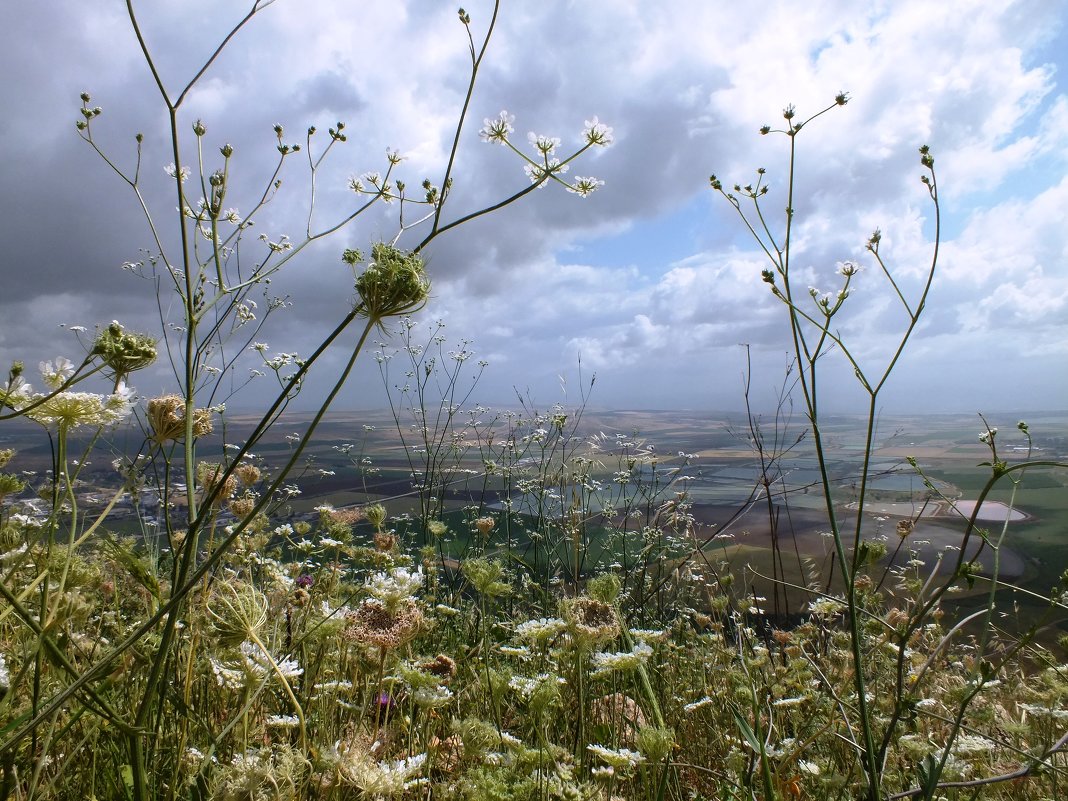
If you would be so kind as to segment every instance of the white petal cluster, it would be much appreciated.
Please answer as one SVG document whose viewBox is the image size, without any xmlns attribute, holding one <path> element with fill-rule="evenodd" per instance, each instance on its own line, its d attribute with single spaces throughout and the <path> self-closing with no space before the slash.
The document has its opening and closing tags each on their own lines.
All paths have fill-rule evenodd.
<svg viewBox="0 0 1068 801">
<path fill-rule="evenodd" d="M 304 672 L 296 660 L 289 657 L 275 659 L 265 652 L 256 644 L 246 640 L 239 646 L 239 655 L 235 658 L 228 660 L 211 659 L 212 669 L 219 685 L 234 689 L 256 686 L 273 676 L 280 675 L 288 680 L 299 676 Z"/>
</svg>

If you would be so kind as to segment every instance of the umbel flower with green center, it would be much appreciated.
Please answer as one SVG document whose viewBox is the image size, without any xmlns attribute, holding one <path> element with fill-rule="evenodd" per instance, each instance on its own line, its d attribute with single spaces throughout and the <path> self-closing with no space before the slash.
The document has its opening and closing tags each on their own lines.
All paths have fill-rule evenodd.
<svg viewBox="0 0 1068 801">
<path fill-rule="evenodd" d="M 424 261 L 417 253 L 406 252 L 386 243 L 378 243 L 372 246 L 372 259 L 362 274 L 356 278 L 355 287 L 360 299 L 361 313 L 374 323 L 381 325 L 386 318 L 416 312 L 424 307 L 429 296 L 430 282 L 426 275 Z M 359 251 L 347 250 L 341 259 L 352 266 L 363 259 Z"/>
<path fill-rule="evenodd" d="M 101 361 L 114 372 L 117 387 L 131 373 L 149 366 L 154 362 L 157 356 L 156 340 L 147 335 L 126 331 L 120 323 L 114 321 L 99 334 L 94 343 L 91 355 L 100 357 Z"/>
</svg>

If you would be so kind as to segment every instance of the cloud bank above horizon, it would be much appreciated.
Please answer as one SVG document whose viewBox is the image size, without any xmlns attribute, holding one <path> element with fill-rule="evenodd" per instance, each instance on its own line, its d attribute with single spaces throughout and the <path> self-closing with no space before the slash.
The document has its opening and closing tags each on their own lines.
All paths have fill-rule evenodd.
<svg viewBox="0 0 1068 801">
<path fill-rule="evenodd" d="M 527 392 L 542 406 L 561 400 L 561 375 L 572 401 L 596 372 L 592 404 L 612 408 L 737 408 L 749 345 L 755 387 L 772 399 L 783 379 L 788 343 L 784 312 L 759 277 L 766 261 L 729 205 L 708 188 L 709 174 L 744 185 L 765 167 L 772 229 L 781 226 L 789 141 L 757 133 L 762 124 L 779 127 L 787 103 L 804 119 L 847 91 L 851 99 L 799 134 L 794 262 L 798 283 L 834 290 L 837 265 L 851 259 L 862 267 L 838 326 L 857 358 L 873 369 L 884 363 L 907 320 L 863 245 L 874 229 L 882 231 L 882 253 L 906 292 L 917 293 L 933 252 L 934 213 L 919 179 L 918 145 L 929 144 L 935 156 L 942 204 L 940 262 L 925 316 L 883 398 L 890 412 L 1065 410 L 1068 393 L 1068 99 L 1064 82 L 1067 8 L 1037 0 L 789 3 L 724 6 L 684 0 L 658 10 L 637 2 L 503 4 L 463 131 L 447 218 L 455 219 L 528 186 L 521 162 L 505 149 L 479 140 L 481 122 L 504 109 L 515 116 L 516 146 L 526 146 L 528 131 L 562 138 L 565 153 L 593 117 L 613 127 L 613 146 L 585 154 L 571 170 L 606 182 L 586 199 L 550 186 L 438 239 L 427 252 L 434 299 L 420 317 L 490 362 L 475 396 L 495 405 Z M 153 246 L 135 197 L 73 131 L 82 90 L 105 110 L 93 130 L 102 149 L 125 169 L 134 164 L 133 134 L 143 132 L 142 181 L 146 202 L 166 227 L 175 204 L 165 176 L 167 119 L 123 9 L 60 0 L 49 8 L 28 5 L 1 33 L 0 65 L 26 78 L 8 83 L 0 187 L 6 248 L 0 297 L 0 361 L 81 355 L 68 327 L 104 325 L 114 318 L 146 332 L 161 328 L 154 285 L 121 268 Z M 387 147 L 406 157 L 397 169 L 410 186 L 442 176 L 466 88 L 469 44 L 453 8 L 425 1 L 303 4 L 277 0 L 241 32 L 188 96 L 179 125 L 203 119 L 212 156 L 225 142 L 235 146 L 234 207 L 251 209 L 276 160 L 274 125 L 282 124 L 289 142 L 344 120 L 349 138 L 316 175 L 317 219 L 325 224 L 352 209 L 351 177 L 384 168 Z M 342 250 L 395 236 L 396 208 L 384 207 L 323 245 L 310 246 L 271 287 L 289 302 L 262 334 L 275 351 L 309 352 L 353 302 L 351 277 L 339 260 Z M 182 86 L 249 5 L 163 0 L 143 7 L 143 30 L 166 86 Z M 307 217 L 307 170 L 294 163 L 256 230 L 298 239 Z M 374 359 L 367 359 L 340 400 L 342 406 L 384 406 L 386 393 Z M 860 396 L 832 353 L 830 411 L 853 410 Z M 166 364 L 137 385 L 144 395 L 169 389 Z M 487 27 L 492 3 L 468 5 L 476 36 Z M 325 382 L 308 384 L 307 403 L 322 393 Z M 413 247 L 423 236 L 414 228 L 399 243 Z M 347 353 L 336 353 L 324 371 L 337 370 Z M 255 383 L 233 402 L 252 403 Z"/>
</svg>

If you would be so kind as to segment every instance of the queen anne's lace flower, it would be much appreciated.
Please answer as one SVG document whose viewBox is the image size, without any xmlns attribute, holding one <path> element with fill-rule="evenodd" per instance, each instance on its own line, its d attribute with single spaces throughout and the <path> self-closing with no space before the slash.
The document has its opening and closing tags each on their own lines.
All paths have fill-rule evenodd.
<svg viewBox="0 0 1068 801">
<path fill-rule="evenodd" d="M 637 642 L 630 651 L 620 652 L 599 652 L 592 654 L 593 676 L 601 676 L 612 672 L 633 670 L 644 664 L 652 654 L 653 648 L 644 642 Z"/>
<path fill-rule="evenodd" d="M 543 642 L 557 635 L 567 628 L 566 622 L 558 618 L 542 618 L 525 621 L 517 625 L 514 632 L 517 638 L 533 642 Z"/>
<path fill-rule="evenodd" d="M 641 753 L 625 748 L 614 749 L 595 744 L 588 744 L 587 750 L 608 765 L 618 770 L 631 770 L 643 762 L 645 758 Z"/>
<path fill-rule="evenodd" d="M 366 585 L 366 589 L 369 594 L 387 607 L 392 608 L 414 598 L 415 594 L 424 586 L 424 576 L 420 568 L 412 571 L 404 567 L 397 567 L 388 573 L 384 572 L 376 573 Z"/>
<path fill-rule="evenodd" d="M 50 397 L 42 394 L 22 394 L 13 405 L 16 409 L 23 408 L 41 400 L 40 404 L 26 411 L 25 416 L 47 427 L 55 426 L 68 431 L 83 426 L 106 427 L 123 421 L 131 414 L 133 403 L 133 393 L 122 385 L 111 395 L 80 392 L 61 392 Z M 10 404 L 14 397 L 10 394 L 6 399 Z"/>
<path fill-rule="evenodd" d="M 234 689 L 256 686 L 271 676 L 280 675 L 287 680 L 302 675 L 304 671 L 295 660 L 289 657 L 284 657 L 278 661 L 274 659 L 253 642 L 247 641 L 241 643 L 237 657 L 229 660 L 218 660 L 211 657 L 212 670 L 219 685 Z"/>
<path fill-rule="evenodd" d="M 373 798 L 387 798 L 399 796 L 424 781 L 418 777 L 426 760 L 426 753 L 390 761 L 375 761 L 366 749 L 352 744 L 338 742 L 329 757 L 334 763 L 339 777 L 344 783 L 357 788 L 362 792 L 362 797 Z"/>
</svg>

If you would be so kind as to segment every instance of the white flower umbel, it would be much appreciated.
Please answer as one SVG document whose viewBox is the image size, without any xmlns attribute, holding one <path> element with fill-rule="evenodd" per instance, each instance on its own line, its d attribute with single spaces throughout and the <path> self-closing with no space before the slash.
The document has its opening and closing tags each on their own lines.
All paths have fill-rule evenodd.
<svg viewBox="0 0 1068 801">
<path fill-rule="evenodd" d="M 624 771 L 632 770 L 644 761 L 645 757 L 639 752 L 625 748 L 613 749 L 605 746 L 594 744 L 588 744 L 587 750 L 606 764 L 617 770 Z"/>
<path fill-rule="evenodd" d="M 484 119 L 484 125 L 479 134 L 482 139 L 488 142 L 506 145 L 510 134 L 514 132 L 513 124 L 515 120 L 514 115 L 509 114 L 506 110 L 502 110 L 497 118 L 488 118 Z"/>
<path fill-rule="evenodd" d="M 57 427 L 69 431 L 82 426 L 104 427 L 119 423 L 128 417 L 132 410 L 132 393 L 121 385 L 116 392 L 110 395 L 80 392 L 62 392 L 49 397 L 42 395 L 23 395 L 17 403 L 12 403 L 13 398 L 9 395 L 7 401 L 17 409 L 44 399 L 40 404 L 25 412 L 25 416 L 47 427 Z"/>
<path fill-rule="evenodd" d="M 530 642 L 544 642 L 556 636 L 565 630 L 567 626 L 566 622 L 558 618 L 542 618 L 538 619 L 525 621 L 516 626 L 514 633 L 517 638 Z"/>
<path fill-rule="evenodd" d="M 587 144 L 592 145 L 605 147 L 611 144 L 614 140 L 612 133 L 612 128 L 599 122 L 598 117 L 595 116 L 590 120 L 585 121 L 582 135 Z"/>
<path fill-rule="evenodd" d="M 363 797 L 379 799 L 401 796 L 405 791 L 414 787 L 423 782 L 419 775 L 426 760 L 425 753 L 398 760 L 376 762 L 366 750 L 349 744 L 338 742 L 328 758 L 335 763 L 338 774 L 343 782 L 360 790 Z"/>
<path fill-rule="evenodd" d="M 218 660 L 211 657 L 212 670 L 219 685 L 234 689 L 256 686 L 272 675 L 279 676 L 287 680 L 301 675 L 304 671 L 294 659 L 287 657 L 277 660 L 267 654 L 256 644 L 246 640 L 239 646 L 239 656 L 229 660 Z"/>
<path fill-rule="evenodd" d="M 47 385 L 53 389 L 57 389 L 74 373 L 74 364 L 68 359 L 62 356 L 56 358 L 54 362 L 48 361 L 39 363 L 39 369 L 43 379 Z"/>
<path fill-rule="evenodd" d="M 373 597 L 382 602 L 386 607 L 391 609 L 402 603 L 414 599 L 416 594 L 424 585 L 424 576 L 421 569 L 411 570 L 404 567 L 398 567 L 387 573 L 382 571 L 374 575 L 366 585 L 367 592 Z"/>
<path fill-rule="evenodd" d="M 619 671 L 631 671 L 645 664 L 653 651 L 651 646 L 643 642 L 636 642 L 631 651 L 619 652 L 597 652 L 591 655 L 591 662 L 594 669 L 592 675 L 596 677 Z"/>
</svg>

